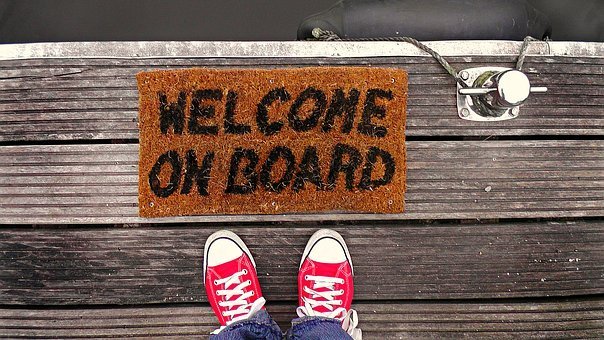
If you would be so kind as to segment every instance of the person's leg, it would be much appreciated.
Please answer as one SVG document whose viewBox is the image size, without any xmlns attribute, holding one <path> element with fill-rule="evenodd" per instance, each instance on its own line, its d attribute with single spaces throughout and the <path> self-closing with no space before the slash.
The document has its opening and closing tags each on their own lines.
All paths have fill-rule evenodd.
<svg viewBox="0 0 604 340">
<path fill-rule="evenodd" d="M 286 335 L 286 339 L 328 340 L 333 340 L 352 339 L 357 340 L 362 339 L 360 329 L 353 328 L 354 336 L 349 334 L 347 330 L 343 329 L 342 321 L 332 318 L 316 317 L 306 316 L 292 320 L 292 326 Z"/>
<path fill-rule="evenodd" d="M 292 327 L 287 334 L 287 339 L 320 339 L 325 340 L 348 339 L 358 340 L 362 338 L 362 331 L 357 328 L 358 320 L 356 311 L 351 309 L 354 288 L 353 283 L 353 266 L 347 247 L 342 237 L 333 230 L 324 229 L 316 232 L 309 240 L 303 254 L 300 265 L 298 278 L 299 304 L 297 311 L 299 318 L 292 321 Z"/>
<path fill-rule="evenodd" d="M 256 266 L 250 251 L 239 237 L 230 231 L 223 230 L 212 234 L 206 242 L 204 252 L 204 262 L 203 266 L 204 282 L 208 299 L 221 325 L 209 338 L 216 340 L 259 339 L 282 339 L 282 333 L 278 326 L 270 317 L 264 308 L 265 300 L 262 295 L 256 272 Z"/>
<path fill-rule="evenodd" d="M 283 335 L 279 327 L 272 319 L 269 315 L 266 310 L 260 310 L 246 319 L 232 323 L 218 331 L 218 333 L 210 335 L 210 340 L 221 340 L 258 339 L 281 340 Z"/>
</svg>

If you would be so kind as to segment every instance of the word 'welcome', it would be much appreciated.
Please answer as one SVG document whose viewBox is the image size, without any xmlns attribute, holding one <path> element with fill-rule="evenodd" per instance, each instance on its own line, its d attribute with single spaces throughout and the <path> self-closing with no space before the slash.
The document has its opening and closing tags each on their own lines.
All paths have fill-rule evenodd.
<svg viewBox="0 0 604 340">
<path fill-rule="evenodd" d="M 256 106 L 255 122 L 258 130 L 266 136 L 270 136 L 279 133 L 285 125 L 282 120 L 270 121 L 269 114 L 269 109 L 275 102 L 284 103 L 291 102 L 291 106 L 285 115 L 291 129 L 297 132 L 309 131 L 319 126 L 320 119 L 324 118 L 321 124 L 320 132 L 330 132 L 334 127 L 334 122 L 337 117 L 342 118 L 341 133 L 350 133 L 354 122 L 360 95 L 359 89 L 351 88 L 347 95 L 341 87 L 334 90 L 328 107 L 327 95 L 322 91 L 309 86 L 294 99 L 285 87 L 271 89 L 259 102 Z M 234 90 L 218 89 L 195 90 L 191 93 L 179 92 L 177 102 L 169 102 L 165 93 L 158 92 L 160 128 L 162 134 L 167 134 L 171 128 L 174 133 L 182 134 L 187 121 L 187 134 L 217 135 L 221 127 L 216 124 L 208 125 L 202 121 L 215 120 L 217 102 L 221 102 L 223 98 L 223 93 L 227 92 L 224 107 L 224 116 L 223 121 L 224 133 L 231 134 L 246 134 L 252 131 L 252 126 L 236 122 L 236 111 L 238 95 Z M 369 136 L 384 137 L 387 133 L 386 126 L 372 124 L 372 117 L 384 118 L 386 113 L 384 107 L 376 104 L 376 99 L 393 100 L 392 90 L 374 89 L 367 90 L 363 107 L 361 120 L 358 125 L 358 132 Z M 311 111 L 305 118 L 301 117 L 303 105 L 310 102 L 312 106 Z M 188 119 L 185 119 L 187 109 L 189 112 Z"/>
<path fill-rule="evenodd" d="M 176 215 L 340 211 L 365 212 L 402 212 L 405 183 L 405 159 L 404 136 L 407 78 L 403 70 L 378 68 L 327 68 L 323 67 L 273 70 L 217 70 L 199 69 L 145 72 L 139 74 L 140 115 L 139 206 L 141 216 L 151 217 Z"/>
</svg>

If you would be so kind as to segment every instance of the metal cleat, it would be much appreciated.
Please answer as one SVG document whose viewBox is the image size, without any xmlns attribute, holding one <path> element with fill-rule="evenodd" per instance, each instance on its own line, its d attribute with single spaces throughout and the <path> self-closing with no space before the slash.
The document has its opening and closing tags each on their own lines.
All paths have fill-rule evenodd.
<svg viewBox="0 0 604 340">
<path fill-rule="evenodd" d="M 543 93 L 547 91 L 547 87 L 531 87 L 529 80 L 523 72 L 514 69 L 499 67 L 480 67 L 462 70 L 457 74 L 466 85 L 457 84 L 457 104 L 459 117 L 466 120 L 479 121 L 499 121 L 512 119 L 518 116 L 521 106 L 527 99 L 531 93 Z"/>
</svg>

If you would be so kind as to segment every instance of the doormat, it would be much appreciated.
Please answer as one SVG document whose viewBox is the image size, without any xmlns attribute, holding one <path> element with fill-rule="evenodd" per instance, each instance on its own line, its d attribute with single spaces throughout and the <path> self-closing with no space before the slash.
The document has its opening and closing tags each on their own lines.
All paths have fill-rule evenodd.
<svg viewBox="0 0 604 340">
<path fill-rule="evenodd" d="M 353 67 L 310 67 L 281 69 L 192 69 L 142 72 L 137 75 L 140 104 L 139 213 L 141 217 L 153 217 L 210 214 L 269 214 L 326 212 L 402 213 L 403 209 L 406 173 L 405 144 L 405 120 L 407 89 L 407 75 L 405 71 L 393 68 Z"/>
</svg>

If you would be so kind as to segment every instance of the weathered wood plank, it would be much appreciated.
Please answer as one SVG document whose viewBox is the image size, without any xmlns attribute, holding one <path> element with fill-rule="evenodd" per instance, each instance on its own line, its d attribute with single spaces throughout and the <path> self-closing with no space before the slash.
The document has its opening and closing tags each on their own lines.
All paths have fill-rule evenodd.
<svg viewBox="0 0 604 340">
<path fill-rule="evenodd" d="M 155 219 L 138 218 L 138 144 L 0 146 L 0 223 L 17 224 L 90 223 L 154 223 L 195 221 L 200 222 L 331 220 L 451 219 L 534 217 L 575 217 L 604 215 L 604 142 L 600 140 L 579 141 L 493 141 L 477 142 L 461 141 L 407 142 L 408 156 L 406 207 L 404 214 L 388 215 L 365 214 L 245 215 L 196 216 Z"/>
<path fill-rule="evenodd" d="M 76 42 L 17 44 L 8 44 L 0 46 L 0 60 L 23 60 L 28 59 L 78 57 L 85 58 L 124 58 L 147 59 L 159 56 L 178 58 L 185 56 L 246 58 L 263 57 L 342 57 L 409 56 L 426 56 L 427 54 L 409 43 L 395 42 L 323 42 L 301 41 L 259 42 L 174 41 L 144 41 L 142 42 Z M 523 42 L 491 40 L 465 41 L 437 41 L 427 42 L 425 44 L 445 56 L 486 55 L 511 55 L 516 56 Z M 527 54 L 546 56 L 567 56 L 590 57 L 604 55 L 604 44 L 579 42 L 548 42 L 542 41 L 529 44 Z"/>
<path fill-rule="evenodd" d="M 335 227 L 346 239 L 354 262 L 356 278 L 355 295 L 357 300 L 488 298 L 586 295 L 604 293 L 604 223 L 600 221 L 582 222 L 507 223 L 499 224 L 424 224 L 352 225 Z M 129 229 L 115 228 L 73 229 L 3 229 L 0 235 L 0 292 L 3 304 L 53 305 L 62 304 L 136 304 L 171 302 L 197 302 L 206 300 L 201 276 L 203 247 L 206 238 L 219 227 L 183 226 L 176 227 L 153 226 Z M 280 224 L 269 227 L 232 227 L 246 242 L 255 257 L 264 294 L 270 301 L 293 300 L 297 297 L 296 276 L 300 257 L 308 238 L 314 231 L 315 225 Z"/>
<path fill-rule="evenodd" d="M 518 118 L 504 122 L 492 123 L 471 122 L 458 119 L 455 107 L 454 82 L 435 61 L 429 58 L 416 56 L 403 58 L 389 57 L 355 58 L 233 58 L 121 59 L 60 59 L 8 60 L 0 61 L 0 135 L 0 141 L 82 139 L 138 139 L 137 117 L 138 99 L 134 75 L 141 70 L 200 66 L 215 67 L 270 67 L 324 65 L 363 65 L 404 67 L 410 74 L 408 136 L 454 136 L 467 135 L 478 136 L 501 135 L 600 135 L 604 133 L 604 58 L 593 57 L 589 58 L 551 57 L 532 56 L 526 59 L 525 70 L 536 84 L 548 85 L 550 91 L 546 94 L 532 96 Z M 480 56 L 451 57 L 454 66 L 459 68 L 492 65 L 513 67 L 514 55 Z"/>
<path fill-rule="evenodd" d="M 274 57 L 262 58 L 202 58 L 195 56 L 175 59 L 158 57 L 154 59 L 121 59 L 117 62 L 112 62 L 105 59 L 85 59 L 79 62 L 78 58 L 48 59 L 44 62 L 33 66 L 30 60 L 10 61 L 1 61 L 0 72 L 0 79 L 54 78 L 58 79 L 101 78 L 115 77 L 128 78 L 151 67 L 155 69 L 185 67 L 281 67 L 285 66 L 292 67 L 324 65 L 346 65 L 351 64 L 377 66 L 398 65 L 404 65 L 409 75 L 420 74 L 447 74 L 437 62 L 430 57 L 405 57 L 337 58 Z M 543 58 L 530 56 L 523 68 L 525 72 L 532 73 L 565 74 L 588 74 L 599 73 L 604 65 L 602 55 L 586 59 L 577 58 L 575 63 L 573 57 L 561 57 Z M 516 60 L 516 56 L 481 56 L 470 55 L 462 57 L 452 57 L 446 58 L 458 69 L 469 67 L 489 66 L 495 63 L 508 67 L 513 67 Z M 560 64 L 565 65 L 561 69 Z"/>
<path fill-rule="evenodd" d="M 357 303 L 353 306 L 358 311 L 360 320 L 359 326 L 363 331 L 364 339 L 424 338 L 458 338 L 462 337 L 479 338 L 489 337 L 506 338 L 579 338 L 600 337 L 604 332 L 604 302 L 600 299 L 574 299 L 570 300 L 507 302 L 490 303 L 482 302 L 422 303 L 413 302 L 381 304 Z M 210 308 L 206 306 L 164 307 L 160 306 L 140 308 L 46 309 L 0 309 L 0 337 L 15 338 L 138 338 L 159 337 L 164 338 L 205 337 L 218 326 Z M 289 328 L 289 322 L 295 317 L 294 306 L 277 305 L 271 306 L 269 301 L 268 310 L 284 331 Z"/>
</svg>

